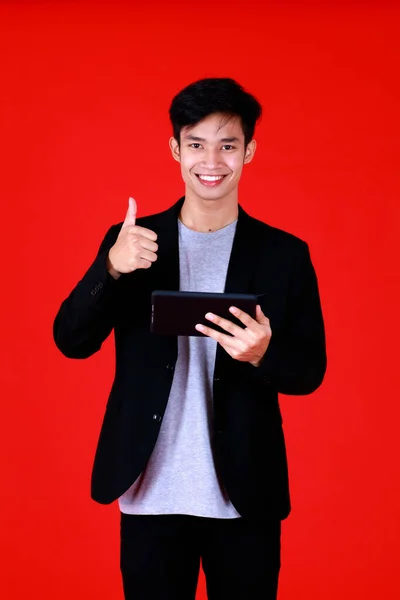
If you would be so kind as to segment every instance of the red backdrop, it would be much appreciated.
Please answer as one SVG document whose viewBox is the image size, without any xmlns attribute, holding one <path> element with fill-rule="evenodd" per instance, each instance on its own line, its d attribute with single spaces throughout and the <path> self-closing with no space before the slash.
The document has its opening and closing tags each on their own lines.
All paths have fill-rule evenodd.
<svg viewBox="0 0 400 600">
<path fill-rule="evenodd" d="M 290 466 L 293 512 L 284 524 L 280 600 L 396 599 L 400 596 L 398 554 L 400 494 L 398 436 L 398 226 L 396 218 L 399 189 L 398 160 L 399 144 L 399 7 L 384 2 L 354 3 L 208 3 L 200 3 L 148 2 L 1 2 L 0 7 L 2 158 L 1 390 L 2 394 L 1 443 L 1 599 L 122 598 L 118 561 L 118 506 L 100 507 L 89 499 L 90 470 L 114 366 L 112 339 L 108 340 L 100 353 L 83 362 L 65 359 L 52 342 L 52 322 L 60 304 L 89 265 L 108 226 L 124 218 L 129 194 L 138 200 L 139 216 L 166 208 L 183 193 L 178 166 L 169 155 L 168 106 L 173 95 L 183 86 L 202 76 L 233 76 L 259 97 L 266 112 L 257 133 L 258 151 L 255 161 L 246 168 L 240 192 L 241 203 L 251 214 L 308 240 L 318 275 L 327 331 L 329 366 L 324 385 L 309 397 L 281 397 Z M 201 576 L 197 600 L 206 598 Z"/>
</svg>

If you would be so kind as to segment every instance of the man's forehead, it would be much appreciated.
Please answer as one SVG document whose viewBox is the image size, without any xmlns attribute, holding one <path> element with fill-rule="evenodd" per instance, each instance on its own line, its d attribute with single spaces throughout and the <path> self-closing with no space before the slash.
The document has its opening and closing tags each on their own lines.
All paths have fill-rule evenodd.
<svg viewBox="0 0 400 600">
<path fill-rule="evenodd" d="M 202 137 L 205 135 L 209 136 L 233 139 L 243 138 L 244 136 L 240 119 L 238 116 L 222 115 L 211 115 L 192 126 L 187 126 L 182 129 L 185 138 Z"/>
</svg>

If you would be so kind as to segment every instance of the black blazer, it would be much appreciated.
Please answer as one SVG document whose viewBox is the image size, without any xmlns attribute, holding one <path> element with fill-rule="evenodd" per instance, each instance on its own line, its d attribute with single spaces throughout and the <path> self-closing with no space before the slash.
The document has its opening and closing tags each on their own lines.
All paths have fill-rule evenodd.
<svg viewBox="0 0 400 600">
<path fill-rule="evenodd" d="M 276 516 L 284 520 L 290 512 L 290 503 L 286 454 L 278 394 L 310 394 L 321 384 L 326 370 L 325 335 L 317 282 L 307 244 L 297 237 L 252 218 L 239 206 L 238 221 L 224 291 L 263 294 L 260 303 L 263 311 L 271 321 L 272 339 L 260 367 L 234 360 L 218 345 L 215 362 L 213 437 L 217 467 L 231 501 L 241 516 Z M 106 262 L 108 251 L 115 241 L 122 224 L 112 226 L 106 234 L 94 263 L 61 306 L 54 322 L 54 340 L 61 352 L 69 358 L 86 358 L 98 351 L 114 327 L 116 358 L 115 376 L 106 409 L 92 472 L 92 498 L 107 505 L 124 493 L 143 470 L 155 445 L 169 396 L 177 355 L 177 337 L 150 334 L 151 294 L 154 289 L 179 290 L 178 214 L 185 198 L 181 198 L 174 206 L 160 213 L 137 219 L 137 224 L 152 230 L 158 234 L 158 259 L 149 269 L 139 270 L 115 280 L 107 273 Z"/>
</svg>

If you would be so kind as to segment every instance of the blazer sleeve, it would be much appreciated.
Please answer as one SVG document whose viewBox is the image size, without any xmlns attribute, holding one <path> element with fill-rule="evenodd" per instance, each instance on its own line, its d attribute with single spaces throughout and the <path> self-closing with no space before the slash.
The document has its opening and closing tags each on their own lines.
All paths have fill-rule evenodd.
<svg viewBox="0 0 400 600">
<path fill-rule="evenodd" d="M 316 390 L 323 381 L 327 365 L 325 331 L 318 286 L 316 274 L 312 263 L 308 246 L 305 242 L 301 242 L 293 258 L 285 324 L 282 331 L 274 336 L 273 325 L 271 341 L 261 364 L 256 368 L 249 364 L 252 376 L 261 379 L 266 383 L 273 386 L 282 394 L 297 395 L 309 394 Z"/>
<path fill-rule="evenodd" d="M 56 346 L 66 356 L 70 358 L 86 358 L 97 352 L 113 328 L 113 322 L 115 291 L 119 281 L 114 279 L 107 271 L 107 258 L 109 250 L 115 242 L 119 232 L 120 226 L 114 225 L 108 231 L 101 244 L 96 258 L 91 266 L 66 299 L 62 303 L 53 323 L 53 335 Z"/>
</svg>

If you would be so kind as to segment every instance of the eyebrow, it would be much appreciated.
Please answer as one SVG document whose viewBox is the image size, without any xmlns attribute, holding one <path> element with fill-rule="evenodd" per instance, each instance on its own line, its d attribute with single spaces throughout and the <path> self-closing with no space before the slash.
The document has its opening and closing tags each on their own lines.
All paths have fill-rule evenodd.
<svg viewBox="0 0 400 600">
<path fill-rule="evenodd" d="M 205 142 L 206 140 L 207 139 L 203 138 L 189 134 L 185 136 L 184 135 L 184 139 L 193 141 L 198 142 Z M 218 141 L 225 143 L 240 142 L 239 138 L 235 137 L 225 137 L 227 138 L 222 138 Z"/>
</svg>

